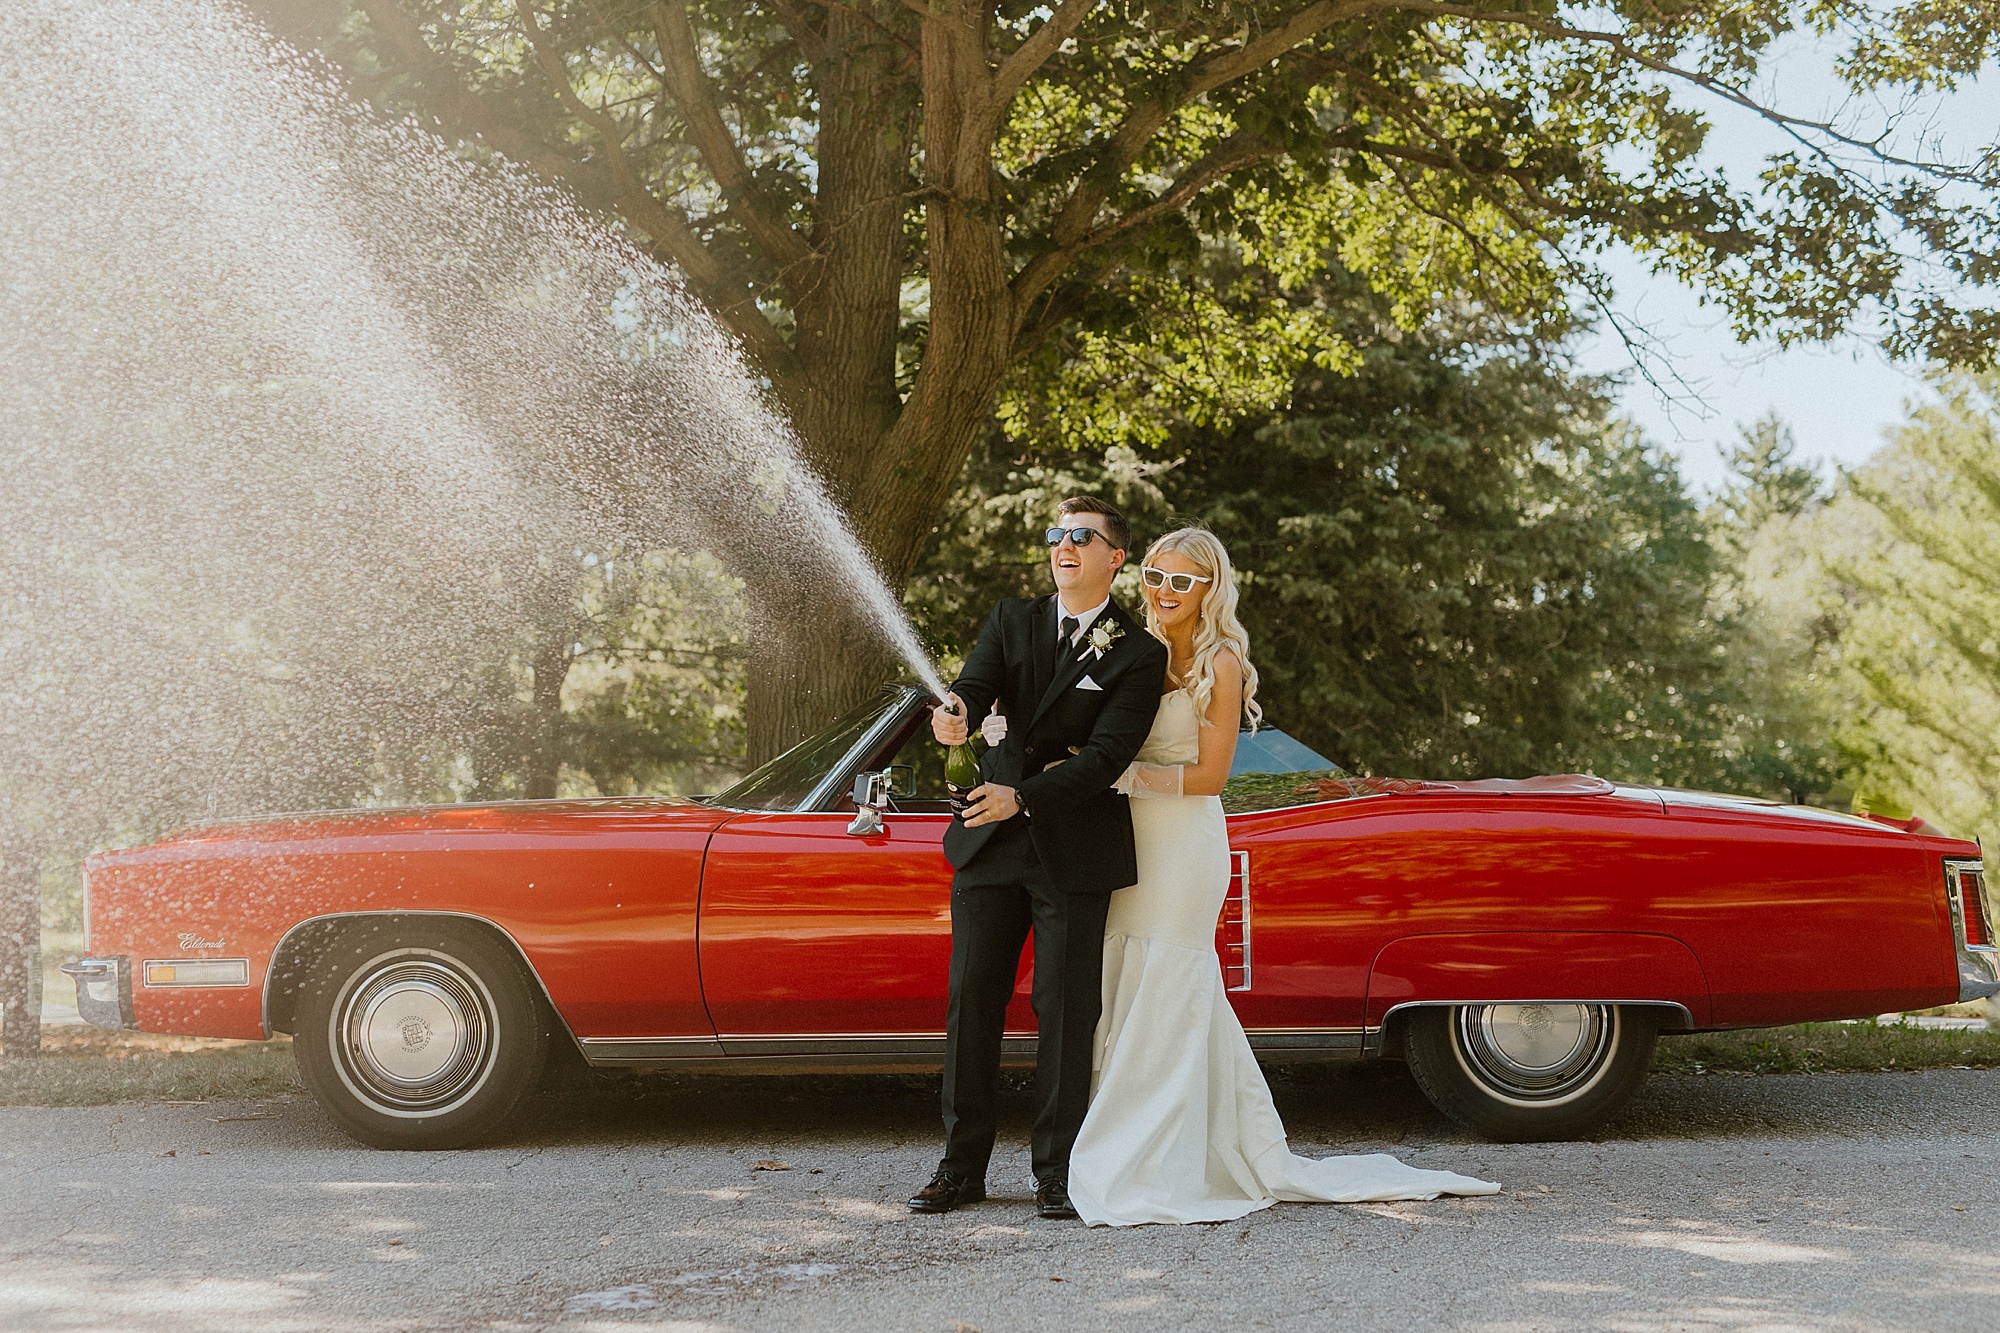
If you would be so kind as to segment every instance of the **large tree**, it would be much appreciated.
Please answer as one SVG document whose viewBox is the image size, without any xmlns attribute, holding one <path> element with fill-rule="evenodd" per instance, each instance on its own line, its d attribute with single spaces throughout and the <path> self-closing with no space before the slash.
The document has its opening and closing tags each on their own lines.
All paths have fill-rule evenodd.
<svg viewBox="0 0 2000 1333">
<path fill-rule="evenodd" d="M 1962 167 L 1898 156 L 1895 139 L 1760 107 L 1752 79 L 1770 46 L 1802 26 L 1860 34 L 1842 70 L 1855 87 L 1935 88 L 1987 61 L 1994 26 L 1986 8 L 1877 10 L 1829 1 L 1625 0 L 1610 7 L 1413 0 L 987 0 L 261 0 L 278 31 L 327 52 L 370 99 L 428 114 L 443 131 L 536 169 L 622 219 L 638 242 L 675 267 L 753 359 L 892 586 L 903 586 L 1012 370 L 1032 360 L 1074 371 L 1133 356 L 1198 365 L 1218 415 L 1282 394 L 1301 362 L 1352 368 L 1354 349 L 1289 306 L 1229 314 L 1203 282 L 1203 253 L 1224 246 L 1303 282 L 1330 251 L 1416 319 L 1440 294 L 1465 291 L 1529 324 L 1566 320 L 1574 298 L 1604 296 L 1592 253 L 1621 239 L 1710 291 L 1742 330 L 1822 337 L 1866 319 L 1902 351 L 1966 361 L 1986 357 L 1997 320 L 1964 301 L 1965 288 L 1994 278 L 1993 159 Z M 761 757 L 870 685 L 884 664 L 834 619 L 780 608 L 750 662 L 750 752 Z M 1701 167 L 1703 96 L 1759 110 L 1797 145 L 1770 161 L 1758 194 Z"/>
</svg>

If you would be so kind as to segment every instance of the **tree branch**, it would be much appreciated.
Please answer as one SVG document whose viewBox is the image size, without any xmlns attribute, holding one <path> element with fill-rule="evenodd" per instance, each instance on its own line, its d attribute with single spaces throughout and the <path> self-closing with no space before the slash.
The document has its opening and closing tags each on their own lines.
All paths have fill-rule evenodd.
<svg viewBox="0 0 2000 1333">
<path fill-rule="evenodd" d="M 1050 229 L 1049 248 L 1024 267 L 1011 284 L 1018 313 L 1055 279 L 1072 259 L 1090 244 L 1098 212 L 1155 135 L 1173 115 L 1206 94 L 1275 61 L 1335 23 L 1377 11 L 1399 8 L 1399 0 L 1317 0 L 1257 37 L 1189 63 L 1172 83 L 1173 93 L 1134 106 L 1098 152 L 1096 163 L 1081 174 Z"/>
<path fill-rule="evenodd" d="M 406 73 L 426 82 L 439 98 L 445 117 L 466 131 L 487 141 L 497 152 L 554 179 L 574 179 L 578 164 L 498 117 L 477 95 L 464 87 L 449 60 L 430 46 L 415 19 L 394 0 L 359 0 L 362 10 Z"/>
<path fill-rule="evenodd" d="M 1407 156 L 1435 157 L 1436 161 L 1419 164 L 1444 169 L 1466 182 L 1491 207 L 1519 231 L 1548 249 L 1556 264 L 1585 295 L 1616 333 L 1642 378 L 1665 398 L 1674 396 L 1657 377 L 1641 343 L 1651 340 L 1645 330 L 1629 325 L 1612 304 L 1600 280 L 1562 246 L 1560 234 L 1553 237 L 1492 188 L 1486 174 L 1474 171 L 1408 101 L 1359 71 L 1347 68 L 1355 90 L 1407 133 L 1419 133 L 1441 147 L 1433 152 L 1419 150 Z M 1392 168 L 1390 174 L 1413 207 L 1453 228 L 1477 254 L 1483 254 L 1503 268 L 1512 267 L 1458 217 L 1444 213 L 1419 199 L 1407 180 Z M 1498 171 L 1526 193 L 1537 194 L 1527 182 Z M 1540 206 L 1547 212 L 1560 214 L 1566 211 L 1550 199 Z M 1670 365 L 1667 370 L 1682 387 L 1692 389 Z"/>
<path fill-rule="evenodd" d="M 1174 83 L 1175 93 L 1134 106 L 1100 151 L 1098 160 L 1079 180 L 1058 216 L 1051 235 L 1060 246 L 1090 231 L 1095 216 L 1113 186 L 1138 159 L 1147 144 L 1172 115 L 1208 93 L 1277 59 L 1334 23 L 1374 11 L 1398 7 L 1398 0 L 1318 0 L 1255 39 L 1188 64 Z"/>
<path fill-rule="evenodd" d="M 1992 175 L 1946 163 L 1926 162 L 1890 153 L 1881 146 L 1881 140 L 1861 140 L 1839 130 L 1833 123 L 1794 116 L 1764 105 L 1745 91 L 1717 77 L 1686 68 L 1636 50 L 1627 33 L 1578 28 L 1529 12 L 1486 10 L 1441 0 L 1397 0 L 1395 7 L 1400 11 L 1520 27 L 1549 37 L 1605 46 L 1621 57 L 1651 71 L 1679 79 L 1711 93 L 1774 124 L 1810 150 L 1821 150 L 1800 132 L 1808 130 L 1865 153 L 1888 166 L 1902 167 L 1954 182 L 1992 186 Z"/>
<path fill-rule="evenodd" d="M 616 207 L 623 216 L 655 239 L 687 274 L 725 324 L 769 367 L 783 366 L 789 358 L 789 348 L 755 303 L 754 297 L 742 284 L 729 281 L 720 262 L 709 252 L 682 215 L 662 202 L 640 181 L 624 151 L 621 129 L 609 115 L 586 104 L 571 84 L 559 53 L 546 45 L 540 23 L 527 0 L 516 0 L 516 11 L 534 57 L 564 105 L 595 132 L 603 144 L 614 185 Z"/>
<path fill-rule="evenodd" d="M 780 23 L 798 46 L 801 53 L 809 63 L 816 63 L 824 56 L 826 48 L 824 34 L 815 29 L 803 3 L 798 0 L 775 0 L 774 9 Z"/>
<path fill-rule="evenodd" d="M 1063 0 L 1055 12 L 1000 64 L 960 132 L 959 154 L 987 151 L 1014 96 L 1078 29 L 1098 0 Z"/>
<path fill-rule="evenodd" d="M 1017 324 L 1025 319 L 1028 307 L 1078 256 L 1184 207 L 1200 190 L 1222 177 L 1280 151 L 1277 146 L 1244 131 L 1228 136 L 1208 153 L 1185 169 L 1166 191 L 1101 228 L 1094 229 L 1030 260 L 1010 283 Z"/>
<path fill-rule="evenodd" d="M 683 0 L 655 0 L 650 9 L 663 67 L 663 78 L 682 115 L 702 159 L 750 237 L 780 270 L 811 261 L 815 256 L 808 242 L 781 217 L 773 214 L 761 196 L 737 143 L 717 110 L 698 56 Z"/>
<path fill-rule="evenodd" d="M 1097 277 L 1104 269 L 1086 260 L 1062 285 L 1045 292 L 1032 316 L 1021 319 L 1011 346 L 1010 357 L 1016 359 L 1032 355 L 1058 330 L 1065 326 L 1084 309 Z"/>
<path fill-rule="evenodd" d="M 1106 226 L 1093 231 L 1081 243 L 1079 250 L 1095 247 L 1152 222 L 1165 214 L 1179 210 L 1207 185 L 1224 176 L 1280 151 L 1277 146 L 1246 132 L 1238 132 L 1225 139 L 1207 154 L 1182 172 L 1171 187 L 1152 202 L 1133 210 Z"/>
</svg>

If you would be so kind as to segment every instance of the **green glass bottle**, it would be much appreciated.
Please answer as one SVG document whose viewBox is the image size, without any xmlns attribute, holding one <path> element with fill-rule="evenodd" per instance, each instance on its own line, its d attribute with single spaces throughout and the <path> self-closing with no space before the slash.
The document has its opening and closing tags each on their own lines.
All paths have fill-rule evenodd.
<svg viewBox="0 0 2000 1333">
<path fill-rule="evenodd" d="M 963 813 L 969 803 L 968 794 L 983 782 L 973 742 L 977 732 L 969 732 L 966 741 L 948 748 L 945 766 L 945 782 L 951 806 L 955 813 Z"/>
</svg>

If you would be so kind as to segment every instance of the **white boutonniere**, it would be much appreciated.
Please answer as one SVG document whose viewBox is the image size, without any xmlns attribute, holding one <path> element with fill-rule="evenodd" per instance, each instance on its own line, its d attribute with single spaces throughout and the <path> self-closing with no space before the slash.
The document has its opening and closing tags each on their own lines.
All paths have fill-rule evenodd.
<svg viewBox="0 0 2000 1333">
<path fill-rule="evenodd" d="M 1124 634 L 1123 626 L 1106 618 L 1101 618 L 1090 630 L 1088 637 L 1088 646 L 1100 660 Z"/>
</svg>

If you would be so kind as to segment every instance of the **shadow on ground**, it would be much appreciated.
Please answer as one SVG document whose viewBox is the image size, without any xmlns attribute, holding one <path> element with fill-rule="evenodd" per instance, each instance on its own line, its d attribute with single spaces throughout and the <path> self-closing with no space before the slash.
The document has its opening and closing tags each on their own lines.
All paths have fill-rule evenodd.
<svg viewBox="0 0 2000 1333">
<path fill-rule="evenodd" d="M 857 1075 L 602 1075 L 570 1079 L 538 1096 L 526 1109 L 513 1141 L 568 1142 L 610 1137 L 639 1140 L 767 1137 L 801 1131 L 872 1138 L 918 1139 L 941 1136 L 938 1074 Z M 1424 1098 L 1400 1063 L 1372 1062 L 1362 1065 L 1322 1065 L 1266 1070 L 1280 1111 L 1294 1136 L 1309 1141 L 1431 1142 L 1462 1137 Z M 1001 1137 L 1026 1139 L 1034 1113 L 1032 1073 L 1003 1074 L 1001 1108 Z"/>
<path fill-rule="evenodd" d="M 508 1142 L 548 1145 L 600 1141 L 709 1143 L 756 1138 L 868 1139 L 918 1142 L 941 1137 L 938 1075 L 598 1075 L 572 1077 L 538 1095 L 526 1108 Z M 1838 1078 L 1656 1077 L 1593 1139 L 1624 1141 L 1814 1131 L 1865 1131 L 1880 1111 L 1874 1090 L 1888 1096 L 1899 1075 Z M 1273 1067 L 1265 1071 L 1291 1140 L 1298 1145 L 1380 1144 L 1403 1145 L 1477 1141 L 1431 1106 L 1400 1062 L 1385 1061 Z M 1011 1072 L 1002 1076 L 1001 1133 L 1002 1140 L 1026 1140 L 1033 1116 L 1032 1074 Z"/>
</svg>

